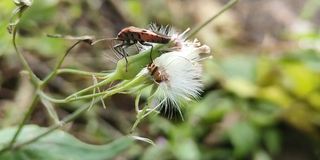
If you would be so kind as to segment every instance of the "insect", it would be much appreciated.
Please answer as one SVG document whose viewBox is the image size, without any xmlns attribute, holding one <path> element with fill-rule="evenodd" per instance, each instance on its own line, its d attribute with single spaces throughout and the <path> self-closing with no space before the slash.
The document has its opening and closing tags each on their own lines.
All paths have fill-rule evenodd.
<svg viewBox="0 0 320 160">
<path fill-rule="evenodd" d="M 153 45 L 150 43 L 168 44 L 171 39 L 171 37 L 167 35 L 170 29 L 169 25 L 168 27 L 167 25 L 163 30 L 162 27 L 158 27 L 154 24 L 150 24 L 150 30 L 139 28 L 133 26 L 127 27 L 123 29 L 120 31 L 115 39 L 116 40 L 122 41 L 122 43 L 114 45 L 113 48 L 120 55 L 125 58 L 126 62 L 126 71 L 127 69 L 128 62 L 127 57 L 128 55 L 125 49 L 129 47 L 138 43 L 145 46 L 149 46 L 151 47 L 150 58 L 151 63 L 152 61 L 152 55 Z"/>
<path fill-rule="evenodd" d="M 164 81 L 168 80 L 168 76 L 163 72 L 159 69 L 160 68 L 153 63 L 150 63 L 147 67 L 147 68 L 151 74 L 151 75 L 156 83 L 160 83 Z"/>
</svg>

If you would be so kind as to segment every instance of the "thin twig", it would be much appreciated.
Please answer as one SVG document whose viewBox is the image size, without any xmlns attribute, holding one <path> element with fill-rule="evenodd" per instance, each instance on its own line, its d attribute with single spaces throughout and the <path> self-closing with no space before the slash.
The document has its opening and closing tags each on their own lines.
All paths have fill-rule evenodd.
<svg viewBox="0 0 320 160">
<path fill-rule="evenodd" d="M 58 69 L 57 74 L 62 74 L 66 73 L 75 74 L 87 76 L 91 76 L 93 75 L 100 79 L 101 77 L 101 79 L 105 79 L 105 77 L 110 73 L 106 72 L 107 73 L 92 72 L 84 71 L 75 69 L 65 68 L 61 68 L 63 69 Z"/>
<path fill-rule="evenodd" d="M 58 62 L 55 68 L 54 69 L 47 77 L 44 81 L 41 81 L 34 73 L 26 60 L 22 54 L 19 50 L 16 43 L 17 26 L 23 13 L 29 6 L 24 5 L 19 7 L 17 10 L 18 18 L 14 23 L 11 22 L 9 26 L 10 28 L 9 32 L 12 32 L 12 42 L 15 50 L 18 55 L 19 59 L 21 62 L 23 66 L 27 71 L 30 76 L 31 82 L 33 83 L 37 90 L 32 99 L 32 101 L 29 107 L 28 106 L 28 110 L 24 116 L 22 121 L 19 125 L 17 131 L 15 132 L 13 137 L 6 148 L 11 149 L 19 135 L 24 125 L 31 115 L 37 105 L 36 105 L 39 99 L 39 89 L 40 89 L 45 86 L 47 82 L 56 76 L 57 72 L 57 71 L 60 67 L 66 56 L 70 51 L 73 48 L 79 43 L 82 41 L 79 41 L 75 43 L 75 44 L 68 49 L 66 53 Z"/>
<path fill-rule="evenodd" d="M 96 97 L 103 96 L 103 98 L 111 91 L 115 90 L 119 91 L 116 93 L 119 93 L 123 91 L 123 88 L 130 88 L 135 87 L 135 85 L 139 84 L 145 81 L 146 77 L 140 76 L 141 77 L 136 77 L 136 78 L 130 81 L 125 81 L 121 83 L 120 83 L 117 85 L 118 86 L 113 88 L 102 92 L 89 94 L 87 95 L 83 95 L 81 96 L 76 94 L 68 97 L 64 99 L 59 99 L 53 98 L 47 95 L 43 92 L 42 91 L 38 93 L 42 96 L 42 97 L 54 103 L 66 103 L 78 100 L 89 99 Z M 107 81 L 102 81 L 98 83 L 87 88 L 85 89 L 94 89 L 97 87 L 98 87 L 103 84 L 109 83 L 111 80 Z M 95 87 L 92 87 L 93 86 Z"/>
<path fill-rule="evenodd" d="M 26 122 L 30 117 L 32 113 L 37 105 L 36 105 L 39 99 L 39 96 L 35 93 L 33 96 L 32 101 L 28 108 L 28 110 L 25 114 L 25 116 L 24 116 L 22 121 L 19 125 L 18 128 L 15 133 L 13 137 L 9 143 L 7 148 L 11 148 L 12 146 L 16 141 L 16 140 L 18 137 L 23 127 Z M 1 154 L 1 150 L 0 152 Z"/>
<path fill-rule="evenodd" d="M 13 26 L 11 27 L 13 27 L 12 34 L 12 41 L 15 51 L 17 54 L 25 70 L 27 70 L 28 73 L 30 77 L 33 84 L 35 85 L 39 84 L 41 80 L 35 75 L 28 63 L 21 52 L 19 50 L 16 43 L 17 26 L 16 25 L 17 25 L 19 21 L 18 20 L 17 24 Z M 19 19 L 22 15 L 22 11 L 23 12 L 25 9 L 21 11 L 21 13 L 19 13 Z"/>
<path fill-rule="evenodd" d="M 97 87 L 99 87 L 106 84 L 116 80 L 117 79 L 117 75 L 113 73 L 112 73 L 108 75 L 107 75 L 106 79 L 94 85 L 88 87 L 77 92 L 72 94 L 66 98 L 64 99 L 68 99 L 72 98 L 77 97 L 77 96 L 89 91 Z"/>
<path fill-rule="evenodd" d="M 45 136 L 57 129 L 72 121 L 73 120 L 86 111 L 90 106 L 90 104 L 86 104 L 84 105 L 68 116 L 61 120 L 61 122 L 57 124 L 55 124 L 49 127 L 48 130 L 26 141 L 18 144 L 16 144 L 11 147 L 4 147 L 0 152 L 0 154 L 11 149 L 17 149 L 21 147 L 29 144 L 32 143 Z M 96 103 L 100 100 L 95 100 L 94 104 L 95 103 Z"/>
<path fill-rule="evenodd" d="M 201 25 L 197 27 L 193 30 L 187 35 L 187 39 L 195 35 L 196 34 L 203 28 L 211 22 L 218 17 L 223 13 L 230 8 L 240 0 L 230 0 L 219 12 L 214 15 L 209 19 L 205 22 L 201 24 Z"/>
<path fill-rule="evenodd" d="M 72 121 L 78 117 L 83 113 L 88 110 L 88 109 L 91 105 L 91 101 L 90 103 L 84 105 L 68 116 L 61 120 L 61 123 L 50 126 L 48 130 L 24 142 L 19 143 L 14 145 L 10 147 L 9 146 L 5 147 L 1 150 L 0 149 L 0 154 L 11 149 L 17 149 L 21 147 L 29 144 L 34 142 L 47 135 L 59 128 Z M 134 86 L 135 86 L 136 83 L 140 83 L 141 79 L 142 80 L 144 79 L 140 77 L 141 78 L 137 78 L 133 81 L 130 82 L 132 83 L 127 83 L 127 84 L 123 86 L 119 86 L 118 88 L 114 88 L 113 90 L 109 90 L 107 93 L 106 91 L 102 97 L 103 98 L 105 98 L 112 95 L 128 89 Z M 94 100 L 93 104 L 94 104 L 100 101 L 99 97 L 98 99 Z"/>
<path fill-rule="evenodd" d="M 76 46 L 81 42 L 83 41 L 81 40 L 79 40 L 70 47 L 69 47 L 65 53 L 58 61 L 55 67 L 51 73 L 45 78 L 41 84 L 41 86 L 43 86 L 47 84 L 52 78 L 54 78 L 58 71 L 58 70 L 61 66 L 65 58 L 75 46 Z"/>
<path fill-rule="evenodd" d="M 18 23 L 19 23 L 24 11 L 30 6 L 26 5 L 21 5 L 23 6 L 19 6 L 16 10 L 16 14 L 15 12 L 14 17 L 17 13 L 18 15 L 18 19 L 13 23 L 12 24 L 13 18 L 12 16 L 11 21 L 8 28 L 10 30 L 8 31 L 12 33 L 12 41 L 15 51 L 17 54 L 24 68 L 25 69 L 26 69 L 34 86 L 38 89 L 38 85 L 42 82 L 41 81 L 34 73 L 26 60 L 23 55 L 19 50 L 16 43 L 17 27 Z M 30 117 L 33 111 L 37 105 L 36 105 L 39 99 L 39 96 L 35 93 L 33 96 L 31 103 L 27 108 L 28 108 L 28 110 L 25 114 L 22 121 L 19 125 L 11 140 L 7 146 L 9 149 L 12 147 L 19 135 L 21 131 L 21 130 L 26 122 Z"/>
</svg>

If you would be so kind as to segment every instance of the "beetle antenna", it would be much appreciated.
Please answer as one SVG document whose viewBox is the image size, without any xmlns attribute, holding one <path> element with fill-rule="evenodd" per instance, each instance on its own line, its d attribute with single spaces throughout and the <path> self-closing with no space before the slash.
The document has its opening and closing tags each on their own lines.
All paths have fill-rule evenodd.
<svg viewBox="0 0 320 160">
<path fill-rule="evenodd" d="M 101 38 L 103 39 L 99 39 L 92 42 L 91 45 L 95 45 L 97 43 L 104 41 L 117 40 L 121 40 L 117 38 Z"/>
</svg>

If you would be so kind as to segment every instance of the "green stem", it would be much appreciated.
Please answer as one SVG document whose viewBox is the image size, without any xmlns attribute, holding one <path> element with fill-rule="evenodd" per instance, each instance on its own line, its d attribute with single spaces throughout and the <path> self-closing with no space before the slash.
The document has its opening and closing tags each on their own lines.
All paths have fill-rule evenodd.
<svg viewBox="0 0 320 160">
<path fill-rule="evenodd" d="M 61 99 L 53 98 L 47 95 L 42 91 L 39 92 L 40 96 L 54 103 L 67 103 L 76 100 L 85 99 L 87 98 L 78 98 L 78 95 L 89 91 L 96 88 L 108 83 L 112 82 L 112 81 L 116 80 L 117 77 L 112 73 L 113 74 L 105 75 L 107 76 L 106 79 L 98 83 L 84 89 L 75 93 L 74 93 L 67 97 L 63 99 Z"/>
<path fill-rule="evenodd" d="M 87 92 L 93 89 L 109 83 L 118 79 L 118 75 L 115 73 L 110 73 L 112 74 L 107 75 L 106 79 L 94 85 L 88 87 L 77 92 L 72 94 L 66 98 L 65 98 L 66 100 L 71 99 L 77 97 L 77 96 Z"/>
<path fill-rule="evenodd" d="M 148 77 L 144 76 L 137 76 L 137 77 L 130 81 L 126 83 L 126 81 L 124 85 L 119 85 L 119 87 L 117 88 L 115 88 L 111 91 L 115 91 L 117 93 L 121 92 L 125 90 L 127 90 L 133 87 L 140 85 L 144 82 L 146 82 L 146 81 Z M 110 94 L 108 94 L 108 91 L 104 91 L 104 92 L 105 93 L 101 92 L 99 92 L 104 94 L 102 94 L 100 95 L 103 95 L 103 99 L 107 97 L 108 96 L 110 96 Z"/>
<path fill-rule="evenodd" d="M 42 81 L 36 77 L 21 53 L 19 51 L 16 44 L 16 33 L 17 31 L 15 26 L 13 29 L 13 43 L 16 53 L 17 51 L 18 56 L 24 67 L 28 72 L 31 78 L 31 80 L 36 87 L 38 93 L 35 93 L 32 99 L 32 101 L 22 121 L 19 125 L 18 128 L 13 137 L 9 143 L 7 148 L 9 148 L 10 149 L 13 145 L 18 137 L 23 127 L 26 122 L 30 117 L 35 108 L 37 103 L 39 99 L 39 94 L 43 92 L 39 91 L 39 89 L 43 87 L 50 79 L 54 78 L 57 72 L 57 70 L 61 65 L 65 57 L 70 51 L 73 47 L 77 45 L 80 42 L 75 43 L 72 47 L 70 47 L 66 53 L 58 62 L 55 68 L 47 78 L 43 81 Z"/>
<path fill-rule="evenodd" d="M 91 72 L 79 70 L 73 69 L 64 68 L 62 69 L 58 69 L 57 74 L 62 74 L 66 73 L 75 74 L 87 76 L 91 76 L 93 75 L 98 77 L 96 78 L 106 78 L 106 76 L 110 73 L 103 73 Z"/>
<path fill-rule="evenodd" d="M 137 114 L 140 112 L 139 105 L 140 98 L 142 93 L 141 92 L 140 90 L 139 93 L 136 97 L 135 100 L 135 110 Z"/>
<path fill-rule="evenodd" d="M 148 106 L 144 107 L 141 111 L 137 113 L 137 118 L 132 127 L 130 131 L 130 133 L 133 133 L 135 129 L 143 118 L 143 116 L 146 112 L 148 107 L 146 107 Z"/>
<path fill-rule="evenodd" d="M 108 93 L 111 91 L 117 91 L 117 93 L 124 91 L 126 89 L 128 89 L 136 85 L 138 85 L 144 82 L 146 77 L 144 76 L 139 76 L 134 79 L 130 81 L 126 81 L 119 84 L 111 90 L 107 90 L 102 92 L 90 94 L 88 95 L 78 96 L 75 94 L 72 95 L 64 99 L 56 99 L 46 95 L 44 92 L 40 92 L 40 95 L 44 98 L 54 103 L 66 103 L 74 101 L 79 100 L 89 99 L 101 96 L 105 97 L 105 95 L 109 95 Z M 86 91 L 89 89 L 93 89 L 102 85 L 102 84 L 109 83 L 110 81 L 110 80 L 108 81 L 101 81 L 100 84 L 98 83 L 87 88 L 86 87 Z M 78 92 L 76 93 L 80 93 L 82 92 Z M 84 91 L 83 89 L 82 91 Z M 102 82 L 104 83 L 101 83 Z"/>
<path fill-rule="evenodd" d="M 111 90 L 106 91 L 96 94 L 82 96 L 75 98 L 78 94 L 81 94 L 115 80 L 116 75 L 115 77 L 111 78 L 110 77 L 94 85 L 80 91 L 70 96 L 63 100 L 53 99 L 47 96 L 43 92 L 39 92 L 39 94 L 34 94 L 32 101 L 29 108 L 24 117 L 12 139 L 7 147 L 3 148 L 0 152 L 1 153 L 8 150 L 12 149 L 16 149 L 23 146 L 34 142 L 50 133 L 59 128 L 65 124 L 70 122 L 79 116 L 88 109 L 91 105 L 85 105 L 61 121 L 61 124 L 56 124 L 52 126 L 45 132 L 31 139 L 26 141 L 19 144 L 15 144 L 16 140 L 18 137 L 25 123 L 29 118 L 33 111 L 39 99 L 39 95 L 43 96 L 49 100 L 60 103 L 64 103 L 68 102 L 72 100 L 79 100 L 80 98 L 85 99 L 104 95 L 103 98 L 107 97 L 125 90 L 131 87 L 140 83 L 144 80 L 139 77 L 132 80 L 124 85 L 115 88 Z M 62 63 L 69 51 L 82 41 L 78 41 L 72 46 L 67 50 L 66 54 L 62 56 L 53 70 L 44 80 L 43 82 L 36 76 L 22 54 L 19 51 L 16 44 L 16 35 L 17 29 L 15 25 L 13 28 L 13 36 L 12 41 L 16 52 L 25 69 L 27 70 L 30 76 L 32 83 L 37 87 L 42 88 L 46 84 L 59 73 L 59 69 Z M 186 37 L 189 38 L 193 36 L 197 33 L 204 27 L 216 18 L 235 4 L 239 0 L 231 0 L 228 4 L 223 7 L 218 13 L 211 17 L 211 18 L 195 29 Z M 147 106 L 138 114 L 138 118 L 133 128 L 139 123 L 147 109 Z M 100 99 L 96 99 L 93 103 L 97 103 Z M 80 74 L 88 74 L 84 72 Z M 19 15 L 21 18 L 22 12 Z M 73 72 L 76 73 L 81 73 L 79 72 Z"/>
<path fill-rule="evenodd" d="M 201 25 L 197 27 L 193 30 L 187 35 L 187 39 L 195 35 L 196 34 L 203 28 L 211 22 L 218 17 L 223 13 L 230 8 L 240 0 L 230 0 L 219 12 L 214 15 L 209 19 L 205 22 L 201 24 Z"/>
<path fill-rule="evenodd" d="M 70 47 L 68 49 L 65 53 L 58 61 L 52 72 L 44 79 L 40 86 L 41 87 L 42 87 L 48 83 L 51 79 L 55 77 L 58 72 L 58 70 L 61 66 L 65 58 L 75 46 L 76 46 L 81 42 L 83 41 L 79 40 Z"/>
<path fill-rule="evenodd" d="M 42 91 L 40 91 L 39 94 L 41 97 L 46 99 L 51 102 L 56 103 L 67 103 L 67 100 L 65 99 L 59 99 L 53 98 L 47 95 Z"/>
<path fill-rule="evenodd" d="M 156 92 L 156 88 L 154 87 L 153 86 L 150 94 L 152 96 L 148 97 L 147 102 L 145 107 L 140 111 L 138 107 L 138 109 L 137 118 L 132 127 L 130 133 L 133 133 L 135 129 L 140 122 L 145 116 L 144 116 L 147 111 L 148 108 L 150 108 L 151 102 L 153 98 L 154 97 Z"/>
<path fill-rule="evenodd" d="M 38 102 L 39 98 L 38 94 L 35 93 L 33 96 L 32 101 L 28 108 L 28 111 L 26 112 L 24 117 L 22 121 L 19 125 L 18 128 L 10 142 L 9 141 L 8 148 L 11 148 L 13 144 L 14 144 L 20 133 L 23 127 L 26 122 L 30 117 L 32 113 L 37 105 L 35 104 Z"/>
<path fill-rule="evenodd" d="M 26 60 L 23 55 L 19 50 L 16 43 L 17 31 L 17 26 L 19 22 L 23 12 L 29 7 L 27 6 L 20 6 L 22 7 L 18 13 L 18 19 L 14 25 L 10 27 L 13 27 L 12 34 L 12 41 L 15 51 L 17 54 L 24 68 L 25 69 L 26 69 L 30 77 L 32 83 L 37 87 L 41 82 L 41 81 L 34 73 Z M 8 145 L 9 150 L 15 142 L 19 135 L 23 127 L 26 122 L 30 117 L 33 111 L 34 110 L 39 99 L 39 96 L 35 93 L 32 98 L 31 104 L 27 107 L 28 109 L 24 116 L 22 121 L 19 125 L 18 128 L 14 134 L 12 139 L 11 140 Z"/>
<path fill-rule="evenodd" d="M 10 147 L 7 147 L 3 148 L 0 152 L 0 154 L 11 149 L 17 149 L 28 144 L 32 143 L 49 134 L 55 130 L 74 120 L 75 119 L 87 110 L 87 109 L 91 106 L 87 104 L 85 105 L 84 105 L 78 109 L 70 115 L 66 117 L 62 120 L 61 119 L 61 123 L 57 124 L 55 124 L 49 127 L 48 130 L 24 142 L 17 144 L 16 144 L 9 148 Z M 96 103 L 100 100 L 95 100 L 94 104 L 95 103 Z"/>
<path fill-rule="evenodd" d="M 12 37 L 12 41 L 15 51 L 18 55 L 19 59 L 21 62 L 24 68 L 25 69 L 26 69 L 30 77 L 31 81 L 34 85 L 38 85 L 41 81 L 34 73 L 26 60 L 22 54 L 19 50 L 16 43 L 16 38 L 17 28 L 15 25 L 13 28 Z"/>
<path fill-rule="evenodd" d="M 0 154 L 11 149 L 17 149 L 21 147 L 32 143 L 49 134 L 55 130 L 59 128 L 72 121 L 78 117 L 83 113 L 89 109 L 91 102 L 88 104 L 84 105 L 78 109 L 70 115 L 66 117 L 62 120 L 60 124 L 55 124 L 50 127 L 49 128 L 48 130 L 24 142 L 17 144 L 16 144 L 11 147 L 7 147 L 3 148 L 0 152 Z M 128 89 L 140 83 L 145 80 L 145 76 L 140 76 L 131 81 L 125 85 L 115 89 L 111 90 L 105 92 L 103 98 L 105 98 L 107 97 L 115 94 Z M 99 99 L 97 99 L 92 103 L 96 103 L 101 100 Z"/>
</svg>

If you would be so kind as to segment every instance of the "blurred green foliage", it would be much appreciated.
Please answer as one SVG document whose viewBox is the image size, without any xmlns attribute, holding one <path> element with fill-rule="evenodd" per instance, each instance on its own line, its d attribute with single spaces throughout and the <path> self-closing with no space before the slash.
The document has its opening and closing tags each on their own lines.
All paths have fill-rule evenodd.
<svg viewBox="0 0 320 160">
<path fill-rule="evenodd" d="M 41 160 L 45 159 L 50 160 L 80 159 L 101 160 L 110 159 L 122 152 L 126 149 L 133 144 L 133 139 L 128 137 L 120 138 L 109 144 L 105 145 L 89 145 L 82 142 L 76 139 L 70 135 L 62 131 L 56 131 L 49 135 L 30 145 L 16 152 L 8 152 L 4 154 L 0 155 L 0 159 L 7 160 L 24 160 L 26 159 Z M 23 130 L 21 134 L 22 136 L 18 140 L 18 142 L 23 142 L 27 140 L 33 136 L 36 133 L 46 132 L 46 128 L 41 128 L 37 126 L 31 125 L 26 125 Z M 12 136 L 17 128 L 8 128 L 0 131 L 0 138 L 1 136 L 0 144 L 3 145 L 10 141 Z"/>
<path fill-rule="evenodd" d="M 157 118 L 153 118 L 152 125 L 169 137 L 167 141 L 168 152 L 174 157 L 178 159 L 188 159 L 184 155 L 191 155 L 196 157 L 189 159 L 240 159 L 251 157 L 254 159 L 270 159 L 280 153 L 286 146 L 281 139 L 286 139 L 286 133 L 282 128 L 284 124 L 291 125 L 306 134 L 318 139 L 320 134 L 318 130 L 320 119 L 319 105 L 320 99 L 315 96 L 319 95 L 320 75 L 319 68 L 312 62 L 320 62 L 320 53 L 313 50 L 299 50 L 294 53 L 289 53 L 277 57 L 269 58 L 265 56 L 257 56 L 239 55 L 206 61 L 206 83 L 207 87 L 214 86 L 218 86 L 218 88 L 206 92 L 204 98 L 200 101 L 186 108 L 185 107 L 186 121 L 176 125 L 169 123 L 164 123 Z M 319 152 L 319 141 L 317 140 L 315 144 L 313 152 Z M 147 155 L 156 153 L 153 148 Z M 163 148 L 159 148 L 159 152 L 163 152 Z M 301 139 L 309 139 L 302 136 Z"/>
</svg>

